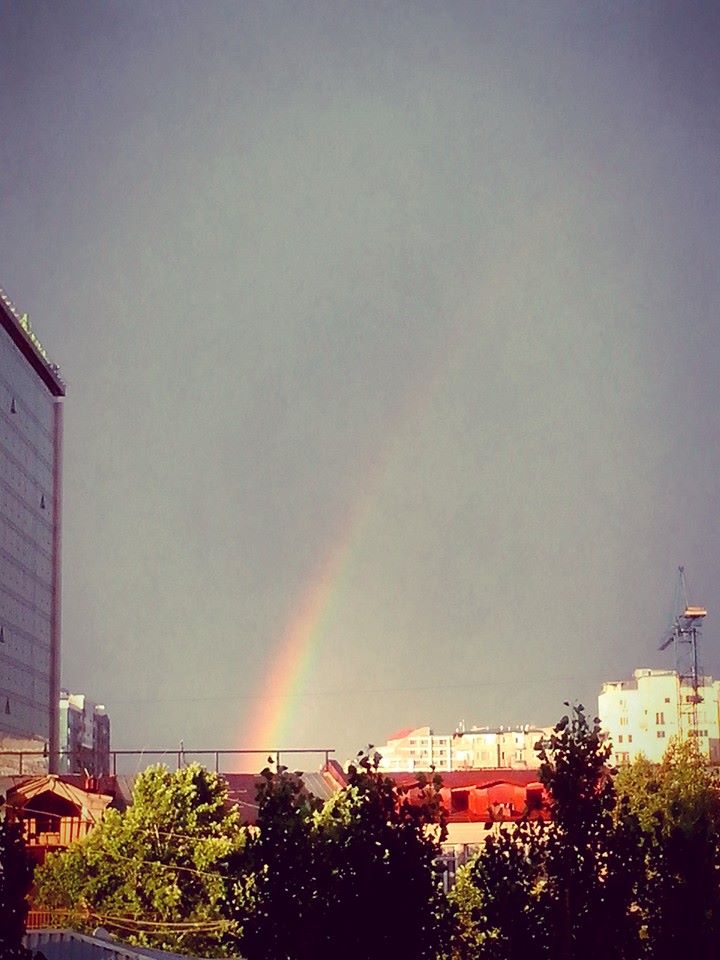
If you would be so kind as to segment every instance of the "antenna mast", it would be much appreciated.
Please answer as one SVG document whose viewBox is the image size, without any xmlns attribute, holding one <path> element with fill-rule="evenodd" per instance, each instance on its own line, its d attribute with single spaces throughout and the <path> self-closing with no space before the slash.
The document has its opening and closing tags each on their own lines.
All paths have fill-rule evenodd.
<svg viewBox="0 0 720 960">
<path fill-rule="evenodd" d="M 698 661 L 698 641 L 701 635 L 700 624 L 707 615 L 707 611 L 704 607 L 690 605 L 688 601 L 688 591 L 684 565 L 680 567 L 675 603 L 675 619 L 669 632 L 660 644 L 659 649 L 664 650 L 672 643 L 675 649 L 676 669 L 678 677 L 678 716 L 679 732 L 681 739 L 698 736 L 698 704 L 704 700 L 699 691 L 702 679 L 699 674 Z"/>
</svg>

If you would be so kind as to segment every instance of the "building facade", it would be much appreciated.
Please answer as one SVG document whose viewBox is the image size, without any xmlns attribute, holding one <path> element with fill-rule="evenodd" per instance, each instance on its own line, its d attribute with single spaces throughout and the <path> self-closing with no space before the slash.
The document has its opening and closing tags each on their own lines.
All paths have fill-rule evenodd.
<svg viewBox="0 0 720 960">
<path fill-rule="evenodd" d="M 630 763 L 642 754 L 652 762 L 660 762 L 671 740 L 681 735 L 694 694 L 691 685 L 682 683 L 676 671 L 642 668 L 634 671 L 633 679 L 605 682 L 598 698 L 598 714 L 602 727 L 612 742 L 614 764 Z M 692 710 L 696 719 L 689 731 L 689 735 L 696 737 L 701 753 L 714 763 L 720 763 L 720 712 L 719 705 L 720 683 L 707 676 L 702 678 L 697 691 L 701 699 Z"/>
<path fill-rule="evenodd" d="M 453 735 L 435 735 L 429 726 L 403 729 L 389 737 L 387 743 L 377 748 L 381 756 L 380 769 L 386 772 L 405 772 L 435 770 L 439 772 L 450 771 L 505 768 L 510 769 L 537 769 L 540 765 L 535 747 L 539 740 L 549 736 L 551 728 L 532 727 L 528 725 L 516 727 L 481 728 L 473 727 L 467 730 L 462 723 Z"/>
<path fill-rule="evenodd" d="M 84 694 L 71 694 L 63 690 L 60 696 L 59 716 L 60 720 L 60 773 L 84 774 L 94 777 L 108 776 L 110 772 L 110 719 L 106 712 L 104 705 L 92 703 Z"/>
<path fill-rule="evenodd" d="M 501 768 L 524 770 L 538 769 L 540 765 L 536 747 L 539 741 L 546 739 L 552 731 L 551 727 L 543 728 L 526 725 L 515 727 L 458 729 L 453 738 L 453 770 Z"/>
<path fill-rule="evenodd" d="M 15 750 L 45 750 L 51 771 L 56 765 L 59 745 L 58 712 L 60 677 L 60 602 L 61 574 L 60 553 L 62 453 L 62 400 L 66 389 L 56 366 L 52 364 L 25 315 L 20 315 L 6 295 L 0 289 L 0 753 Z"/>
<path fill-rule="evenodd" d="M 384 745 L 376 748 L 381 757 L 379 768 L 384 771 L 426 771 L 431 769 L 444 770 L 452 769 L 452 735 L 435 735 L 429 726 L 413 728 L 405 728 L 393 734 Z"/>
</svg>

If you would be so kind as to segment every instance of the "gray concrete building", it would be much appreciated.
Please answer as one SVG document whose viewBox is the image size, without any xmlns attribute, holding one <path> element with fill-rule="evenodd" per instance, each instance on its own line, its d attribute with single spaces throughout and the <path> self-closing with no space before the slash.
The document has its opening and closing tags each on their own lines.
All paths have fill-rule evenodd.
<svg viewBox="0 0 720 960">
<path fill-rule="evenodd" d="M 62 399 L 66 390 L 56 365 L 52 364 L 26 316 L 19 313 L 5 293 L 0 289 L 0 751 L 45 749 L 51 773 L 56 769 L 59 749 L 58 710 L 60 687 L 61 597 Z"/>
</svg>

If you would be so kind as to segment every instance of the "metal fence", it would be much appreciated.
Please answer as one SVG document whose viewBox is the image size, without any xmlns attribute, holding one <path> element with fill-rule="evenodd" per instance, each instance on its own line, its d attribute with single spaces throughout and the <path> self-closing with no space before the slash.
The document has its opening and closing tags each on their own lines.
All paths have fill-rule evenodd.
<svg viewBox="0 0 720 960">
<path fill-rule="evenodd" d="M 204 749 L 192 750 L 181 748 L 143 750 L 135 749 L 109 751 L 106 770 L 87 772 L 94 776 L 126 774 L 134 774 L 154 763 L 164 763 L 171 768 L 178 769 L 192 762 L 199 762 L 218 773 L 256 772 L 270 760 L 279 766 L 289 759 L 300 755 L 321 757 L 325 765 L 335 752 L 334 748 L 273 748 L 268 750 L 226 749 Z M 6 775 L 35 774 L 48 771 L 50 758 L 47 751 L 19 751 L 0 751 L 0 772 Z M 73 756 L 70 751 L 61 751 L 55 758 L 57 772 L 71 772 Z M 252 770 L 231 769 L 242 758 L 257 759 Z"/>
</svg>

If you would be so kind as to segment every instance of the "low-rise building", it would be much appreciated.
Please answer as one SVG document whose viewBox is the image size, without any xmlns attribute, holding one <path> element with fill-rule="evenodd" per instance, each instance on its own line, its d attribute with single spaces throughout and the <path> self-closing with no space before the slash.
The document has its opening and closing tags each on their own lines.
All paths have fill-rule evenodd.
<svg viewBox="0 0 720 960">
<path fill-rule="evenodd" d="M 6 796 L 5 815 L 13 822 L 19 822 L 22 826 L 29 857 L 36 863 L 43 863 L 47 853 L 66 849 L 73 842 L 86 836 L 101 820 L 105 810 L 113 800 L 113 795 L 101 792 L 89 783 L 79 784 L 58 775 L 48 774 L 34 777 L 2 777 L 0 781 Z"/>
</svg>

